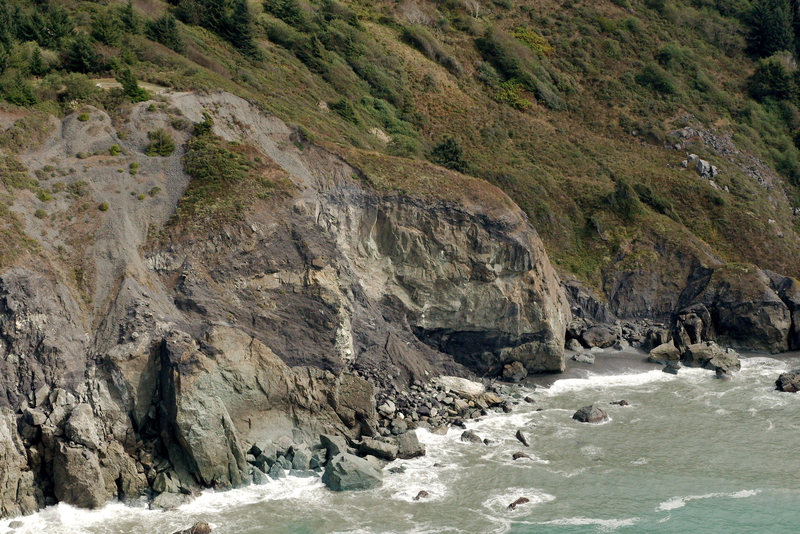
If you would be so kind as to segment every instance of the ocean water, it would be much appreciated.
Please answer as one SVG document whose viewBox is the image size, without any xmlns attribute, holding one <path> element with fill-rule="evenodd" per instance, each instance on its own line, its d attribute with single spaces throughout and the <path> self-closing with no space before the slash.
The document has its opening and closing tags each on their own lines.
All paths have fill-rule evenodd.
<svg viewBox="0 0 800 534">
<path fill-rule="evenodd" d="M 608 532 L 752 533 L 800 531 L 800 395 L 774 392 L 774 381 L 783 370 L 800 367 L 800 354 L 780 357 L 753 357 L 742 360 L 743 369 L 729 382 L 715 380 L 711 371 L 684 368 L 677 377 L 658 370 L 557 380 L 550 388 L 519 389 L 520 402 L 511 414 L 495 413 L 467 426 L 494 443 L 487 446 L 460 442 L 461 429 L 451 429 L 445 437 L 417 431 L 429 453 L 421 459 L 396 461 L 388 467 L 405 466 L 404 473 L 387 473 L 380 489 L 354 493 L 332 493 L 317 479 L 287 479 L 225 492 L 209 491 L 177 510 L 165 512 L 115 503 L 91 512 L 60 504 L 23 519 L 16 533 L 124 534 L 169 533 L 202 520 L 212 524 L 215 533 L 268 533 L 291 534 L 326 532 L 351 533 L 580 533 Z M 576 408 L 593 403 L 603 406 L 611 420 L 599 425 L 581 424 L 570 419 Z M 524 429 L 531 443 L 527 449 L 514 438 L 517 429 Z M 510 512 L 507 505 L 522 496 L 530 500 Z M 532 458 L 513 461 L 513 452 L 524 452 Z M 11 532 L 8 519 L 0 522 L 0 533 Z M 420 490 L 428 491 L 429 498 L 413 501 Z M 520 400 L 527 394 L 536 401 L 531 405 Z M 631 406 L 610 405 L 624 398 Z"/>
</svg>

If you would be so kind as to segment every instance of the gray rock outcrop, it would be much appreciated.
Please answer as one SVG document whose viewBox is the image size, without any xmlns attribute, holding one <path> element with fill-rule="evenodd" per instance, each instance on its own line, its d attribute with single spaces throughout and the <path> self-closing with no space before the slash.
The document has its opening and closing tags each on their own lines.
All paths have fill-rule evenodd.
<svg viewBox="0 0 800 534">
<path fill-rule="evenodd" d="M 590 405 L 581 408 L 573 414 L 572 418 L 580 422 L 587 423 L 599 423 L 608 420 L 608 415 L 603 409 L 594 405 Z"/>
<path fill-rule="evenodd" d="M 333 491 L 365 490 L 380 486 L 382 482 L 381 473 L 367 460 L 343 452 L 331 459 L 326 466 L 322 479 L 323 483 Z"/>
</svg>

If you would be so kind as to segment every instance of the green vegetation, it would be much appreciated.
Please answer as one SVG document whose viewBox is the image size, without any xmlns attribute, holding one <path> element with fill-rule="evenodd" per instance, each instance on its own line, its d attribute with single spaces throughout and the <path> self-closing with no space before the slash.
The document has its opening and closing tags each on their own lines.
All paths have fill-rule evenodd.
<svg viewBox="0 0 800 534">
<path fill-rule="evenodd" d="M 107 202 L 103 201 L 98 206 L 98 210 L 102 212 L 104 212 L 108 210 L 109 209 L 109 205 Z"/>
<path fill-rule="evenodd" d="M 160 129 L 148 132 L 148 139 L 151 141 L 145 149 L 145 155 L 153 157 L 157 156 L 166 157 L 171 155 L 175 148 L 174 142 L 169 134 L 163 129 Z"/>
<path fill-rule="evenodd" d="M 130 69 L 126 67 L 119 70 L 116 75 L 116 80 L 121 84 L 123 93 L 130 98 L 131 102 L 136 103 L 145 101 L 150 99 L 148 92 L 139 86 L 136 79 Z"/>
<path fill-rule="evenodd" d="M 115 156 L 119 155 L 121 150 L 119 146 L 115 144 L 116 145 L 112 145 L 109 149 L 109 153 L 111 156 Z"/>
</svg>

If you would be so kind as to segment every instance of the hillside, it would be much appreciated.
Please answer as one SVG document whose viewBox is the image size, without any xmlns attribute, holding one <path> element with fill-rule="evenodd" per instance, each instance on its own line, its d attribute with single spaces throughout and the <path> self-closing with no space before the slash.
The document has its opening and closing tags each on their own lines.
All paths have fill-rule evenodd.
<svg viewBox="0 0 800 534">
<path fill-rule="evenodd" d="M 792 138 L 800 120 L 794 92 L 754 91 L 748 79 L 759 65 L 772 64 L 793 83 L 795 64 L 790 52 L 762 61 L 751 40 L 754 7 L 748 2 L 660 1 L 547 2 L 354 2 L 282 0 L 228 4 L 218 13 L 211 13 L 202 1 L 110 3 L 70 2 L 33 7 L 25 3 L 5 0 L 0 15 L 5 21 L 3 90 L 10 116 L 28 117 L 5 135 L 5 151 L 12 154 L 38 133 L 37 116 L 43 112 L 62 115 L 87 105 L 99 106 L 121 121 L 135 96 L 97 87 L 94 80 L 129 73 L 138 80 L 173 90 L 209 91 L 220 88 L 243 97 L 300 129 L 303 136 L 359 163 L 367 179 L 383 188 L 414 192 L 447 193 L 434 176 L 422 179 L 418 162 L 426 159 L 498 185 L 527 213 L 562 274 L 573 274 L 612 300 L 621 273 L 633 273 L 690 256 L 702 264 L 751 263 L 789 275 L 800 276 L 797 205 L 800 164 Z M 680 165 L 690 151 L 719 168 L 713 183 Z M 660 285 L 676 282 L 663 272 Z"/>
</svg>

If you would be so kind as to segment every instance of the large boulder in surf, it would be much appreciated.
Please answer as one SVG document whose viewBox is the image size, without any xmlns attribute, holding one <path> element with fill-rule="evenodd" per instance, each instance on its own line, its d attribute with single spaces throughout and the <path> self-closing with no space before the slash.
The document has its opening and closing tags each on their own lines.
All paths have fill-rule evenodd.
<svg viewBox="0 0 800 534">
<path fill-rule="evenodd" d="M 398 450 L 397 457 L 403 459 L 408 459 L 426 455 L 426 451 L 425 446 L 419 442 L 417 435 L 414 431 L 409 431 L 397 437 L 397 442 Z"/>
<path fill-rule="evenodd" d="M 731 349 L 723 350 L 715 342 L 705 342 L 691 345 L 688 346 L 683 354 L 682 363 L 691 367 L 702 367 L 713 370 L 721 369 L 724 373 L 729 374 L 735 371 L 739 371 L 741 367 L 738 354 Z"/>
<path fill-rule="evenodd" d="M 598 423 L 608 420 L 608 415 L 604 410 L 594 405 L 590 405 L 581 408 L 573 414 L 572 418 L 580 422 L 589 423 Z"/>
<path fill-rule="evenodd" d="M 581 341 L 586 347 L 593 348 L 591 347 L 607 348 L 613 346 L 617 340 L 618 336 L 618 332 L 616 328 L 610 325 L 596 325 L 589 328 L 581 334 Z"/>
<path fill-rule="evenodd" d="M 800 391 L 800 369 L 796 369 L 788 372 L 782 373 L 776 381 L 776 389 L 780 391 L 793 393 L 799 391 Z"/>
<path fill-rule="evenodd" d="M 329 461 L 322 476 L 322 482 L 329 488 L 334 491 L 365 490 L 380 486 L 382 482 L 382 473 L 367 460 L 347 453 L 341 453 Z"/>
<path fill-rule="evenodd" d="M 672 362 L 676 362 L 680 361 L 681 353 L 671 340 L 670 342 L 662 344 L 652 349 L 649 354 L 648 359 L 649 362 L 660 363 L 665 365 Z"/>
</svg>

